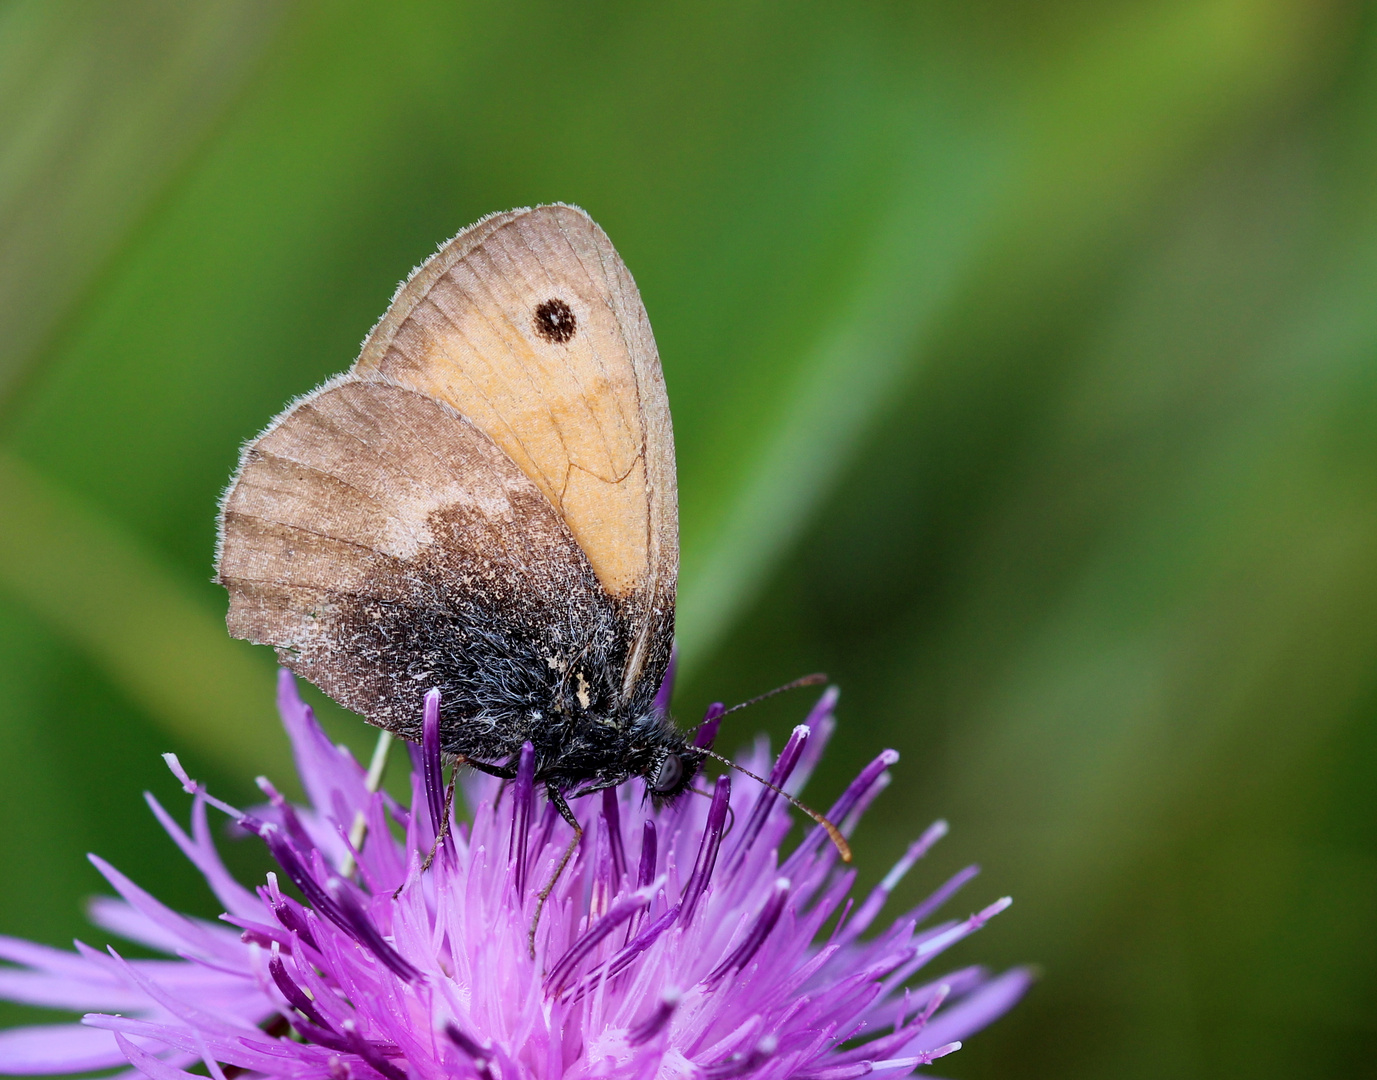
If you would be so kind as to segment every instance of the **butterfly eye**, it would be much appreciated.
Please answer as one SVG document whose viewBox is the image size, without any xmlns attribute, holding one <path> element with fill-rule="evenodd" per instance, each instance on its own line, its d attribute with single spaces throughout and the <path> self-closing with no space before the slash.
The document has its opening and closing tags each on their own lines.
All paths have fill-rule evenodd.
<svg viewBox="0 0 1377 1080">
<path fill-rule="evenodd" d="M 651 787 L 655 792 L 664 792 L 672 790 L 683 776 L 683 764 L 679 755 L 671 753 L 666 756 L 661 763 Z"/>
</svg>

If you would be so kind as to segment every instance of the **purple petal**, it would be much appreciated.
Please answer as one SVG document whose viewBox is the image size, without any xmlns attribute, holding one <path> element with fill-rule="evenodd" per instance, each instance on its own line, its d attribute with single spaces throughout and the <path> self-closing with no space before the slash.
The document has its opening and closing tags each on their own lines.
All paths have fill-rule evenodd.
<svg viewBox="0 0 1377 1080">
<path fill-rule="evenodd" d="M 94 897 L 87 904 L 87 916 L 93 924 L 119 936 L 124 939 L 163 952 L 174 954 L 186 944 L 180 936 L 141 912 L 123 900 L 109 897 Z"/>
<path fill-rule="evenodd" d="M 76 1011 L 133 1011 L 147 1007 L 148 1003 L 144 995 L 123 986 L 110 985 L 95 971 L 87 979 L 80 979 L 5 968 L 0 970 L 0 999 L 23 1004 Z"/>
<path fill-rule="evenodd" d="M 205 800 L 198 796 L 193 803 L 194 829 L 198 835 L 196 841 L 187 835 L 150 792 L 144 792 L 145 801 L 161 824 L 184 854 L 203 875 L 217 897 L 228 911 L 247 916 L 261 910 L 255 896 L 232 878 L 209 839 L 205 815 Z"/>
<path fill-rule="evenodd" d="M 609 788 L 603 791 L 603 817 L 607 824 L 610 853 L 613 865 L 613 875 L 617 884 L 621 883 L 627 873 L 627 861 L 622 837 L 618 796 L 615 789 Z"/>
<path fill-rule="evenodd" d="M 678 653 L 677 645 L 672 648 L 670 658 L 664 676 L 652 702 L 651 709 L 661 715 L 667 715 L 670 707 L 678 664 Z"/>
<path fill-rule="evenodd" d="M 323 1018 L 312 1000 L 291 977 L 287 971 L 279 955 L 275 954 L 269 959 L 269 971 L 274 983 L 291 1006 L 303 1014 L 308 1020 L 322 1028 L 330 1029 L 331 1025 Z"/>
<path fill-rule="evenodd" d="M 711 747 L 715 740 L 722 718 L 727 710 L 722 702 L 715 702 L 708 707 L 703 720 L 696 731 L 694 739 L 694 746 L 701 748 Z"/>
<path fill-rule="evenodd" d="M 649 1042 L 668 1025 L 681 1000 L 681 994 L 671 991 L 663 994 L 654 1011 L 641 1022 L 627 1032 L 627 1040 L 633 1045 L 639 1045 Z"/>
<path fill-rule="evenodd" d="M 933 1046 L 955 1039 L 964 1039 L 977 1032 L 1009 1010 L 1027 991 L 1033 980 L 1032 972 L 1025 968 L 1014 968 L 997 977 L 959 1001 L 943 1009 L 930 1021 L 920 1037 L 909 1047 L 910 1051 Z"/>
<path fill-rule="evenodd" d="M 898 753 L 892 750 L 885 750 L 867 765 L 827 813 L 826 817 L 834 823 L 843 821 L 850 812 L 880 778 L 888 768 L 898 761 Z M 813 858 L 814 849 L 829 836 L 823 826 L 817 826 L 809 832 L 781 869 L 781 873 L 792 878 L 800 878 L 803 865 Z"/>
<path fill-rule="evenodd" d="M 0 1031 L 0 1075 L 39 1075 L 76 1073 L 122 1065 L 126 1059 L 110 1033 L 74 1023 L 21 1027 Z"/>
<path fill-rule="evenodd" d="M 518 763 L 517 775 L 513 788 L 513 813 L 508 847 L 510 860 L 513 870 L 517 898 L 524 896 L 528 866 L 527 849 L 534 798 L 535 751 L 532 743 L 528 740 L 522 745 Z"/>
<path fill-rule="evenodd" d="M 184 947 L 193 946 L 209 955 L 231 962 L 242 961 L 243 955 L 240 944 L 235 936 L 217 927 L 197 921 L 167 908 L 98 856 L 88 855 L 89 859 L 107 880 L 133 908 L 151 922 L 176 936 Z"/>
<path fill-rule="evenodd" d="M 919 924 L 942 907 L 949 899 L 967 883 L 979 874 L 979 867 L 973 865 L 965 868 L 954 875 L 925 900 L 909 912 L 906 917 Z"/>
<path fill-rule="evenodd" d="M 839 687 L 829 686 L 819 698 L 803 722 L 813 733 L 803 756 L 787 789 L 792 794 L 797 795 L 803 788 L 821 758 L 835 728 L 834 710 L 839 699 Z"/>
<path fill-rule="evenodd" d="M 6 960 L 49 973 L 69 976 L 76 979 L 85 979 L 96 973 L 86 961 L 72 953 L 47 946 L 0 935 L 0 960 Z"/>
<path fill-rule="evenodd" d="M 762 786 L 754 806 L 734 850 L 730 865 L 734 870 L 741 865 L 768 817 L 778 797 L 771 787 Z M 769 783 L 783 789 L 801 758 L 813 730 L 806 725 L 799 725 L 793 731 L 783 750 L 775 761 L 769 777 Z"/>
<path fill-rule="evenodd" d="M 779 879 L 759 916 L 745 939 L 704 981 L 710 987 L 734 969 L 744 967 L 751 959 L 764 942 L 778 921 L 789 895 L 791 884 L 787 879 Z"/>
<path fill-rule="evenodd" d="M 425 788 L 432 829 L 437 837 L 442 829 L 444 814 L 444 790 L 443 767 L 440 737 L 440 711 L 441 697 L 439 689 L 432 689 L 426 693 L 424 700 L 423 723 L 423 751 Z"/>
<path fill-rule="evenodd" d="M 343 917 L 345 927 L 350 930 L 357 941 L 371 952 L 390 970 L 398 977 L 408 982 L 415 982 L 421 978 L 421 972 L 407 961 L 384 939 L 347 882 L 334 878 L 329 884 L 330 893 Z"/>
<path fill-rule="evenodd" d="M 858 910 L 847 930 L 842 934 L 840 940 L 851 941 L 864 932 L 883 907 L 893 890 L 917 860 L 923 857 L 931 847 L 947 833 L 948 827 L 946 821 L 937 821 L 921 837 L 912 843 L 904 855 L 875 888 Z M 926 913 L 922 915 L 914 914 L 910 916 L 915 923 L 921 922 Z"/>
<path fill-rule="evenodd" d="M 188 1056 L 188 1062 L 210 1055 L 217 1061 L 267 1073 L 278 1073 L 284 1056 L 310 1059 L 309 1055 L 318 1053 L 315 1048 L 274 1040 L 261 1033 L 236 1035 L 118 1016 L 91 1014 L 84 1018 L 84 1023 L 90 1027 L 155 1041 Z"/>
<path fill-rule="evenodd" d="M 114 1038 L 120 1051 L 132 1065 L 151 1080 L 202 1080 L 193 1074 L 169 1065 L 142 1050 L 120 1032 L 114 1032 Z"/>
<path fill-rule="evenodd" d="M 489 1051 L 475 1040 L 466 1035 L 455 1023 L 451 1022 L 446 1024 L 444 1029 L 447 1036 L 458 1047 L 472 1060 L 475 1070 L 481 1078 L 487 1078 L 492 1074 L 489 1065 Z"/>
<path fill-rule="evenodd" d="M 697 903 L 707 885 L 715 865 L 728 808 L 731 782 L 727 776 L 721 776 L 717 780 L 697 860 L 692 874 L 681 898 L 681 920 L 686 923 L 692 920 Z"/>
<path fill-rule="evenodd" d="M 649 884 L 655 876 L 657 864 L 657 832 L 653 819 L 647 817 L 643 827 L 641 852 L 638 870 L 637 887 L 642 888 Z"/>
<path fill-rule="evenodd" d="M 110 955 L 123 969 L 132 981 L 150 998 L 164 1009 L 191 1027 L 207 1033 L 235 1035 L 251 1029 L 247 1021 L 231 1023 L 212 1014 L 204 1006 L 214 1007 L 214 1002 L 198 1000 L 196 1004 L 192 1004 L 187 995 L 177 993 L 171 988 L 163 986 L 143 973 L 138 966 L 125 960 L 111 949 Z M 263 1012 L 272 1011 L 265 999 Z"/>
<path fill-rule="evenodd" d="M 594 924 L 592 928 L 570 947 L 553 966 L 545 981 L 551 995 L 559 993 L 578 963 L 613 930 L 650 903 L 655 886 L 651 885 L 621 898 Z"/>
<path fill-rule="evenodd" d="M 300 698 L 293 673 L 284 668 L 279 670 L 277 705 L 290 740 L 299 777 L 310 801 L 318 810 L 329 812 L 333 804 L 332 794 L 337 791 L 343 794 L 350 810 L 362 808 L 366 803 L 368 795 L 364 782 L 366 772 L 346 750 L 332 743 L 315 718 L 313 710 Z"/>
</svg>

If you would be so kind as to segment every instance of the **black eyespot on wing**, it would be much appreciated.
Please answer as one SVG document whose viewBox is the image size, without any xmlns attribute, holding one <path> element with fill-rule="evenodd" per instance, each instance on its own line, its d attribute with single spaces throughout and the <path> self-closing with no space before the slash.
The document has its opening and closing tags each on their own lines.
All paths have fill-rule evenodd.
<svg viewBox="0 0 1377 1080">
<path fill-rule="evenodd" d="M 551 298 L 538 305 L 534 314 L 534 325 L 537 333 L 546 340 L 558 344 L 564 344 L 573 338 L 577 328 L 577 320 L 569 305 L 561 299 Z"/>
</svg>

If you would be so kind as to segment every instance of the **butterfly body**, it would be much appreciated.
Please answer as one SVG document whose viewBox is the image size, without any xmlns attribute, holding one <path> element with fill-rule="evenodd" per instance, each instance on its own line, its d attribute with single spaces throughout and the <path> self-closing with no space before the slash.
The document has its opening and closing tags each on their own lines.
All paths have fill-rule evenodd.
<svg viewBox="0 0 1377 1080">
<path fill-rule="evenodd" d="M 556 792 L 597 790 L 640 775 L 658 797 L 674 797 L 689 784 L 702 756 L 652 703 L 670 661 L 677 568 L 677 517 L 672 435 L 657 354 L 635 286 L 607 239 L 581 210 L 556 205 L 487 218 L 449 242 L 405 283 L 350 371 L 295 402 L 247 447 L 222 505 L 218 578 L 230 590 L 230 632 L 275 647 L 282 662 L 376 725 L 419 742 L 425 692 L 440 689 L 442 748 L 485 770 L 508 776 L 526 741 L 536 748 L 537 778 Z"/>
</svg>

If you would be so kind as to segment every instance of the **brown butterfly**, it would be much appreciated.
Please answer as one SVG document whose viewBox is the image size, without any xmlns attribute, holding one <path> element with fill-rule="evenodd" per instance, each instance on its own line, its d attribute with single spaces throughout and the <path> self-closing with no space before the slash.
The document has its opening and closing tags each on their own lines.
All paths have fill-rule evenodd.
<svg viewBox="0 0 1377 1080">
<path fill-rule="evenodd" d="M 293 403 L 247 446 L 221 505 L 217 576 L 230 592 L 229 629 L 236 636 L 275 647 L 282 663 L 379 727 L 419 742 L 425 692 L 441 690 L 441 748 L 478 769 L 509 778 L 525 741 L 536 748 L 536 777 L 571 824 L 563 793 L 584 794 L 642 776 L 653 794 L 670 799 L 687 789 L 705 756 L 652 703 L 670 659 L 678 563 L 677 496 L 672 426 L 656 345 L 634 280 L 601 229 L 578 207 L 551 205 L 488 216 L 447 243 L 402 285 L 349 371 Z"/>
</svg>

